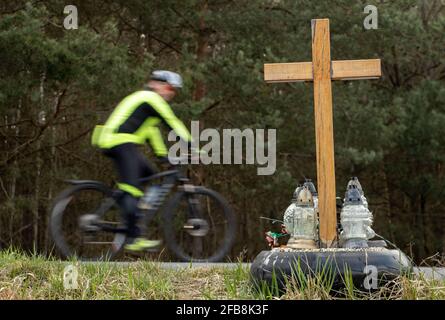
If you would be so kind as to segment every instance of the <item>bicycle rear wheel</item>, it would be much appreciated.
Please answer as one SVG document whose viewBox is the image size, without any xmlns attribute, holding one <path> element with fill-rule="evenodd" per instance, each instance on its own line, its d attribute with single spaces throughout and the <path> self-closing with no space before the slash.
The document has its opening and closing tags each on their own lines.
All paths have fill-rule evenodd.
<svg viewBox="0 0 445 320">
<path fill-rule="evenodd" d="M 81 260 L 91 261 L 104 260 L 112 260 L 121 249 L 125 241 L 124 225 L 122 222 L 119 208 L 112 196 L 112 190 L 105 186 L 100 184 L 80 184 L 69 187 L 60 194 L 56 200 L 52 211 L 50 228 L 52 237 L 57 247 L 64 258 L 68 258 L 75 257 Z"/>
<path fill-rule="evenodd" d="M 175 194 L 168 203 L 164 212 L 164 236 L 168 247 L 181 261 L 204 262 L 217 262 L 223 260 L 228 254 L 231 249 L 235 239 L 236 231 L 236 218 L 228 203 L 221 195 L 214 191 L 203 187 L 194 187 L 193 191 L 186 192 L 181 190 Z"/>
</svg>

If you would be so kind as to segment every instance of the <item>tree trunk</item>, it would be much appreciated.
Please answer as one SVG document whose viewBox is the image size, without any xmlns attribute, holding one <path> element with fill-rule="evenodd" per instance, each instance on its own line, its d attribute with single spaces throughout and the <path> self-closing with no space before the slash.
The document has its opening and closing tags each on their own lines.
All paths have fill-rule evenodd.
<svg viewBox="0 0 445 320">
<path fill-rule="evenodd" d="M 11 237 L 10 242 L 12 244 L 14 239 L 12 238 L 15 234 L 18 241 L 16 242 L 21 243 L 21 232 L 17 232 L 22 228 L 22 214 L 17 212 L 16 201 L 16 196 L 17 176 L 19 169 L 17 158 L 15 158 L 12 164 L 12 174 L 10 191 L 11 211 L 11 215 L 9 235 Z M 16 112 L 16 119 L 13 121 L 16 123 L 20 122 L 21 116 L 22 100 L 20 98 Z M 18 124 L 15 129 L 16 142 L 15 143 L 15 147 L 16 149 L 19 145 L 18 141 L 20 132 L 20 127 Z M 15 221 L 17 216 L 17 221 Z"/>
<path fill-rule="evenodd" d="M 386 171 L 383 165 L 382 167 L 381 171 L 382 175 L 381 178 L 382 176 L 383 200 L 383 210 L 385 215 L 387 219 L 388 230 L 390 241 L 394 243 L 395 241 L 394 230 L 392 221 L 393 221 L 392 213 L 391 211 L 392 209 L 390 201 L 391 197 Z"/>
<path fill-rule="evenodd" d="M 428 234 L 427 236 L 428 228 L 428 217 L 426 211 L 426 207 L 427 199 L 425 195 L 421 193 L 420 198 L 420 214 L 422 218 L 421 222 L 422 222 L 421 234 L 424 253 L 429 256 L 431 253 L 429 249 Z"/>
<path fill-rule="evenodd" d="M 208 1 L 204 0 L 199 8 L 200 12 L 199 26 L 198 28 L 196 53 L 198 65 L 207 59 L 209 52 L 208 48 L 209 40 L 209 35 L 206 24 L 205 20 L 205 16 L 208 10 Z M 206 93 L 206 89 L 205 82 L 201 80 L 196 80 L 195 84 L 195 88 L 193 92 L 193 101 L 200 101 L 204 98 Z M 198 167 L 195 173 L 197 179 L 199 184 L 205 184 L 204 171 L 202 167 Z M 204 127 L 203 121 L 204 120 L 200 119 L 199 124 L 199 128 L 201 131 Z"/>
<path fill-rule="evenodd" d="M 411 199 L 411 209 L 410 211 L 414 213 L 414 219 L 415 223 L 414 227 L 415 243 L 415 247 L 414 251 L 416 255 L 416 260 L 419 261 L 425 257 L 424 244 L 424 225 L 423 216 L 421 210 L 417 204 L 416 197 L 412 195 Z"/>
<path fill-rule="evenodd" d="M 39 227 L 39 204 L 41 176 L 41 164 L 42 162 L 40 152 L 37 152 L 36 159 L 36 167 L 35 190 L 34 196 L 33 217 L 33 248 L 38 249 Z M 41 146 L 40 138 L 35 145 L 38 150 Z"/>
<path fill-rule="evenodd" d="M 55 151 L 56 139 L 56 126 L 52 125 L 50 129 L 51 135 L 51 147 L 50 151 L 51 155 L 49 173 L 47 207 L 49 208 L 51 205 L 53 197 L 54 181 L 55 176 L 56 172 Z M 45 232 L 44 235 L 44 240 L 43 240 L 45 252 L 48 252 L 49 247 L 50 243 L 50 238 L 48 232 Z M 52 114 L 55 114 L 59 101 L 60 95 L 56 92 Z M 50 214 L 48 214 L 45 220 L 46 225 L 44 229 L 49 230 L 48 225 L 49 227 L 50 221 Z M 53 122 L 56 119 L 52 119 Z"/>
<path fill-rule="evenodd" d="M 199 23 L 197 43 L 197 47 L 196 54 L 198 63 L 202 63 L 207 57 L 209 52 L 208 48 L 209 42 L 209 33 L 206 24 L 205 19 L 205 15 L 208 10 L 208 4 L 207 0 L 204 0 L 200 8 L 200 18 Z M 205 82 L 201 80 L 197 80 L 195 88 L 193 95 L 193 101 L 200 101 L 204 97 L 206 93 L 206 89 Z"/>
<path fill-rule="evenodd" d="M 41 154 L 39 150 L 36 154 L 36 167 L 35 190 L 34 196 L 33 219 L 33 249 L 38 249 L 39 240 L 39 216 L 40 194 L 41 175 L 42 163 Z M 46 72 L 44 71 L 41 76 L 40 89 L 40 104 L 41 112 L 45 112 L 44 103 L 44 83 L 46 79 Z M 38 151 L 41 147 L 42 136 L 41 138 L 40 136 L 36 142 L 36 148 Z M 45 113 L 45 119 L 38 119 L 43 122 L 48 120 Z M 40 115 L 37 116 L 40 117 Z"/>
</svg>

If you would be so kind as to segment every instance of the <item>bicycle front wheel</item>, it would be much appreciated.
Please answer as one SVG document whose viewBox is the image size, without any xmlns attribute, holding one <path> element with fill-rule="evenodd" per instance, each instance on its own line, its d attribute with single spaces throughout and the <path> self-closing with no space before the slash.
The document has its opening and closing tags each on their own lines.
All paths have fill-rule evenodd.
<svg viewBox="0 0 445 320">
<path fill-rule="evenodd" d="M 181 261 L 204 262 L 217 262 L 223 260 L 229 253 L 235 240 L 236 230 L 236 218 L 228 203 L 221 195 L 214 191 L 203 187 L 193 187 L 192 191 L 180 191 L 175 194 L 168 203 L 165 209 L 164 220 L 164 236 L 168 247 Z"/>
</svg>

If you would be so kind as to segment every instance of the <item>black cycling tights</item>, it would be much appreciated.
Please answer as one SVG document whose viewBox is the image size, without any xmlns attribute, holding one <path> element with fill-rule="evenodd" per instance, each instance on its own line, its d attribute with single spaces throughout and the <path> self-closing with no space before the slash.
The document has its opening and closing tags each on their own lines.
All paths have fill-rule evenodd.
<svg viewBox="0 0 445 320">
<path fill-rule="evenodd" d="M 159 171 L 138 151 L 136 144 L 126 143 L 104 151 L 105 155 L 113 160 L 114 163 L 119 175 L 119 182 L 141 189 L 140 179 L 151 175 Z M 123 216 L 126 221 L 128 230 L 127 236 L 130 238 L 134 238 L 139 237 L 141 232 L 137 225 L 138 212 L 138 208 L 137 206 L 139 199 L 128 193 L 124 192 L 123 196 L 118 200 L 119 204 L 123 211 Z"/>
</svg>

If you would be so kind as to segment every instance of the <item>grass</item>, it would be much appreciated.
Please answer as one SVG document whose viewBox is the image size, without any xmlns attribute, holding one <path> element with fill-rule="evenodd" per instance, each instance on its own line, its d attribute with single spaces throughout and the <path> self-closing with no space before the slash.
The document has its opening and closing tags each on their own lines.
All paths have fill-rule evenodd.
<svg viewBox="0 0 445 320">
<path fill-rule="evenodd" d="M 28 255 L 12 250 L 0 251 L 0 299 L 83 299 L 87 300 L 98 299 L 252 299 L 249 283 L 249 270 L 241 264 L 236 268 L 231 269 L 215 268 L 188 268 L 179 270 L 163 269 L 158 262 L 139 261 L 124 265 L 109 263 L 80 263 L 76 261 L 62 261 L 37 255 Z M 77 289 L 65 289 L 63 276 L 65 267 L 69 265 L 76 266 L 78 275 L 77 280 Z"/>
<path fill-rule="evenodd" d="M 107 263 L 84 264 L 76 261 L 63 261 L 34 254 L 28 255 L 15 250 L 5 250 L 0 253 L 0 299 L 82 299 L 86 300 L 103 299 L 229 299 L 237 300 L 252 299 L 360 299 L 445 299 L 445 282 L 428 280 L 423 278 L 402 277 L 373 293 L 364 293 L 356 291 L 349 276 L 345 275 L 345 290 L 341 298 L 330 295 L 333 280 L 329 271 L 323 270 L 315 277 L 305 277 L 295 265 L 295 274 L 286 283 L 286 292 L 279 292 L 276 280 L 273 286 L 260 285 L 259 288 L 252 286 L 249 275 L 249 268 L 240 263 L 234 268 L 188 268 L 177 270 L 161 268 L 158 262 L 139 261 L 126 265 Z M 76 265 L 78 273 L 77 289 L 65 289 L 63 276 L 66 265 Z"/>
</svg>

